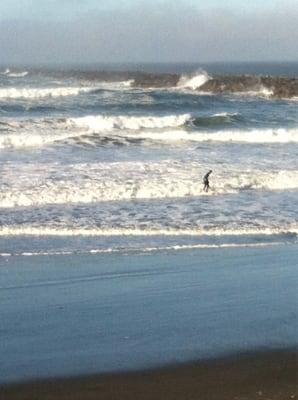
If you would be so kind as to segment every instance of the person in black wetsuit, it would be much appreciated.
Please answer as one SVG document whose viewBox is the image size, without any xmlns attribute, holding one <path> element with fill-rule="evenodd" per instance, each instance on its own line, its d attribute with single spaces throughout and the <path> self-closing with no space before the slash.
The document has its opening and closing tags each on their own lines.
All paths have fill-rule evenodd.
<svg viewBox="0 0 298 400">
<path fill-rule="evenodd" d="M 210 188 L 209 183 L 209 176 L 212 172 L 212 170 L 208 170 L 210 171 L 204 176 L 203 180 L 204 186 L 203 190 L 206 192 L 208 192 L 209 186 Z"/>
</svg>

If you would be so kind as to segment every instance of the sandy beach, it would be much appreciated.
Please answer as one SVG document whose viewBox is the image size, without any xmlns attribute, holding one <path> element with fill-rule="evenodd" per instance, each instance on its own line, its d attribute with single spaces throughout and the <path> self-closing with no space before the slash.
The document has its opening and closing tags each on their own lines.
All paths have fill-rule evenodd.
<svg viewBox="0 0 298 400">
<path fill-rule="evenodd" d="M 261 353 L 250 355 L 244 355 L 228 359 L 223 359 L 191 364 L 174 368 L 166 368 L 158 370 L 129 373 L 104 375 L 55 380 L 54 379 L 22 385 L 4 387 L 0 388 L 1 398 L 9 400 L 41 399 L 48 400 L 61 399 L 88 400 L 103 399 L 107 400 L 126 399 L 175 399 L 229 400 L 233 399 L 244 400 L 265 399 L 277 400 L 296 399 L 298 395 L 297 376 L 298 357 L 296 352 L 290 352 Z"/>
<path fill-rule="evenodd" d="M 294 399 L 297 376 L 297 245 L 260 248 L 236 248 L 172 252 L 160 252 L 149 254 L 10 257 L 1 259 L 0 315 L 1 359 L 0 374 L 2 399 L 50 399 L 55 398 L 88 399 L 145 398 L 194 399 L 262 398 L 261 393 L 266 393 L 267 399 Z"/>
</svg>

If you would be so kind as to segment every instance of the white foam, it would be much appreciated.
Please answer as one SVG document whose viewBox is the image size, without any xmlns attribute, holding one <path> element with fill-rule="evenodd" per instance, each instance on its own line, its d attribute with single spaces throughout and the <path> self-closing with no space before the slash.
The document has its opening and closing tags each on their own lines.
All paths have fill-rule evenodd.
<svg viewBox="0 0 298 400">
<path fill-rule="evenodd" d="M 123 137 L 148 139 L 156 141 L 160 141 L 173 142 L 177 141 L 214 142 L 233 142 L 256 143 L 281 143 L 298 142 L 298 128 L 276 128 L 241 130 L 225 130 L 214 132 L 192 132 L 180 129 L 178 130 L 171 130 L 168 128 L 175 128 L 183 126 L 192 120 L 191 114 L 184 114 L 182 115 L 173 115 L 161 117 L 134 117 L 120 116 L 116 117 L 94 116 L 90 116 L 79 118 L 69 119 L 67 123 L 72 124 L 78 127 L 87 129 L 89 132 L 98 133 L 105 131 L 121 130 L 125 131 Z M 231 116 L 236 114 L 221 113 L 212 116 Z M 127 131 L 138 131 L 137 136 L 132 132 Z M 146 131 L 146 129 L 151 129 L 151 131 Z"/>
<path fill-rule="evenodd" d="M 53 138 L 49 138 L 49 140 L 45 140 L 47 139 L 38 134 L 34 135 L 35 134 L 22 134 L 24 135 L 16 134 L 4 134 L 6 135 L 1 135 L 0 140 L 0 149 L 7 148 L 16 148 L 35 147 L 39 147 L 45 145 L 45 144 L 50 142 L 51 143 L 53 142 Z"/>
<path fill-rule="evenodd" d="M 130 88 L 134 83 L 134 79 L 128 79 L 130 80 L 120 81 L 105 81 L 99 82 L 98 86 L 99 88 L 108 89 L 121 89 Z"/>
<path fill-rule="evenodd" d="M 0 135 L 0 149 L 11 148 L 20 148 L 41 147 L 45 145 L 50 144 L 56 141 L 63 140 L 70 137 L 74 137 L 76 133 L 67 126 L 63 119 L 58 120 L 39 119 L 35 120 L 12 121 L 8 120 L 3 122 L 6 132 Z M 78 136 L 82 132 L 77 132 Z"/>
<path fill-rule="evenodd" d="M 203 71 L 198 71 L 198 72 L 194 74 L 191 76 L 183 75 L 180 79 L 177 84 L 177 88 L 184 89 L 189 89 L 196 90 L 199 88 L 209 80 L 211 79 L 207 72 Z"/>
<path fill-rule="evenodd" d="M 174 162 L 170 159 L 157 162 L 137 162 L 84 163 L 65 166 L 61 169 L 56 165 L 47 164 L 37 167 L 33 165 L 9 165 L 2 168 L 0 182 L 5 182 L 5 190 L 0 191 L 0 208 L 9 208 L 25 206 L 38 206 L 50 204 L 91 203 L 99 202 L 122 201 L 139 199 L 187 198 L 191 197 L 217 195 L 232 193 L 237 193 L 242 190 L 289 190 L 298 188 L 298 170 L 262 171 L 258 170 L 246 171 L 235 171 L 229 170 L 227 175 L 224 169 L 216 171 L 216 179 L 209 193 L 205 193 L 200 179 L 204 174 L 204 170 L 201 165 L 196 162 Z M 52 180 L 52 171 L 54 171 L 56 179 Z"/>
<path fill-rule="evenodd" d="M 264 247 L 280 245 L 284 245 L 284 243 L 282 242 L 266 242 L 264 243 L 233 243 L 211 244 L 200 244 L 180 245 L 166 246 L 147 248 L 146 248 L 141 251 L 147 252 L 151 252 L 169 250 L 180 250 L 203 249 L 209 249 L 232 248 L 236 248 L 259 247 Z"/>
<path fill-rule="evenodd" d="M 227 142 L 250 143 L 283 143 L 298 142 L 298 128 L 292 128 L 288 129 L 282 128 L 273 129 L 269 128 L 267 129 L 237 130 L 224 130 L 216 132 L 190 132 L 181 130 L 177 131 L 151 132 L 140 132 L 138 137 L 157 141 L 166 141 L 170 142 L 181 141 L 208 142 Z M 126 137 L 130 137 L 128 133 Z"/>
<path fill-rule="evenodd" d="M 78 95 L 82 93 L 86 93 L 97 89 L 93 87 L 63 87 L 41 88 L 31 88 L 0 88 L 0 99 L 17 99 L 21 98 L 28 99 L 36 99 L 50 97 L 55 98 L 57 97 L 74 96 Z"/>
<path fill-rule="evenodd" d="M 230 236 L 268 236 L 286 234 L 298 235 L 298 226 L 294 224 L 289 226 L 279 227 L 258 227 L 260 228 L 243 227 L 239 229 L 229 228 L 205 228 L 201 227 L 185 229 L 174 228 L 162 229 L 158 229 L 122 228 L 95 228 L 89 227 L 83 228 L 69 227 L 65 228 L 61 227 L 33 226 L 0 226 L 0 236 L 56 236 L 130 236 L 209 236 L 221 237 Z"/>
<path fill-rule="evenodd" d="M 111 131 L 115 129 L 120 130 L 138 130 L 143 128 L 148 129 L 159 129 L 176 127 L 183 126 L 187 121 L 191 119 L 191 114 L 183 114 L 181 115 L 173 115 L 157 117 L 149 116 L 125 116 L 121 115 L 117 116 L 103 116 L 99 115 L 95 116 L 88 116 L 80 118 L 73 118 L 68 120 L 69 123 L 92 132 Z"/>
<path fill-rule="evenodd" d="M 230 130 L 232 131 L 223 131 L 210 135 L 212 137 L 211 141 L 218 141 L 225 142 L 232 141 L 236 142 L 257 143 L 281 143 L 298 142 L 298 129 L 296 128 L 289 129 L 281 128 L 273 129 L 269 128 L 267 129 L 255 129 L 244 131 Z"/>
<path fill-rule="evenodd" d="M 131 79 L 126 81 L 121 81 L 119 82 L 119 86 L 129 88 L 133 85 L 135 81 L 133 80 L 135 79 Z"/>
<path fill-rule="evenodd" d="M 24 72 L 14 72 L 16 73 L 8 72 L 7 75 L 8 77 L 19 78 L 24 77 L 28 75 L 28 72 L 26 71 L 22 71 Z"/>
<path fill-rule="evenodd" d="M 268 96 L 268 98 L 272 96 L 274 93 L 274 91 L 263 86 L 263 87 L 260 88 L 259 93 L 262 97 L 263 96 L 267 98 Z"/>
<path fill-rule="evenodd" d="M 221 113 L 216 113 L 211 116 L 214 117 L 232 117 L 237 116 L 240 114 L 237 112 L 232 113 L 226 112 L 219 112 Z"/>
<path fill-rule="evenodd" d="M 273 90 L 268 88 L 264 86 L 260 86 L 258 89 L 252 90 L 248 90 L 239 92 L 235 92 L 234 94 L 242 96 L 244 95 L 247 96 L 259 97 L 263 97 L 267 99 L 271 98 L 273 96 L 274 92 Z"/>
<path fill-rule="evenodd" d="M 2 75 L 6 75 L 10 73 L 10 69 L 8 68 L 6 68 L 4 72 L 1 72 Z"/>
<path fill-rule="evenodd" d="M 298 171 L 294 170 L 280 170 L 282 171 L 270 172 L 259 172 L 254 176 L 254 171 L 250 174 L 242 174 L 238 176 L 234 177 L 232 175 L 230 184 L 234 187 L 245 188 L 259 189 L 272 190 L 289 190 L 298 188 Z"/>
</svg>

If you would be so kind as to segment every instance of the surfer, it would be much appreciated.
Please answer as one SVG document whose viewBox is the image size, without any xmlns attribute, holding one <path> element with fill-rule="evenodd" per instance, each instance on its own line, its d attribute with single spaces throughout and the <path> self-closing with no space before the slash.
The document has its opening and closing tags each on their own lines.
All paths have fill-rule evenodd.
<svg viewBox="0 0 298 400">
<path fill-rule="evenodd" d="M 204 186 L 203 190 L 206 192 L 208 192 L 209 186 L 210 188 L 209 183 L 209 176 L 212 172 L 212 170 L 208 170 L 210 171 L 204 176 L 203 180 Z"/>
</svg>

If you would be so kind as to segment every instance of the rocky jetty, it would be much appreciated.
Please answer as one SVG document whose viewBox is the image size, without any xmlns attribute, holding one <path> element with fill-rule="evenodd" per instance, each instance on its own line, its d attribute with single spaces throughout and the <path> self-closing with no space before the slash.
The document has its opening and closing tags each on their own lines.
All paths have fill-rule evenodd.
<svg viewBox="0 0 298 400">
<path fill-rule="evenodd" d="M 213 75 L 200 86 L 193 90 L 215 94 L 252 93 L 263 95 L 270 98 L 286 98 L 290 99 L 298 96 L 298 77 L 249 75 Z M 139 71 L 80 71 L 75 70 L 71 71 L 50 71 L 57 78 L 63 78 L 65 73 L 81 80 L 92 81 L 105 82 L 126 81 L 131 80 L 131 87 L 150 88 L 161 88 L 180 87 L 182 81 L 192 80 L 196 75 L 189 75 L 189 77 L 175 73 L 150 73 Z M 207 73 L 202 73 L 207 76 Z"/>
<path fill-rule="evenodd" d="M 298 78 L 267 76 L 241 75 L 242 76 L 214 76 L 198 89 L 200 90 L 216 94 L 225 93 L 243 93 L 247 92 L 266 93 L 268 97 L 279 98 L 290 98 L 298 96 Z"/>
</svg>

